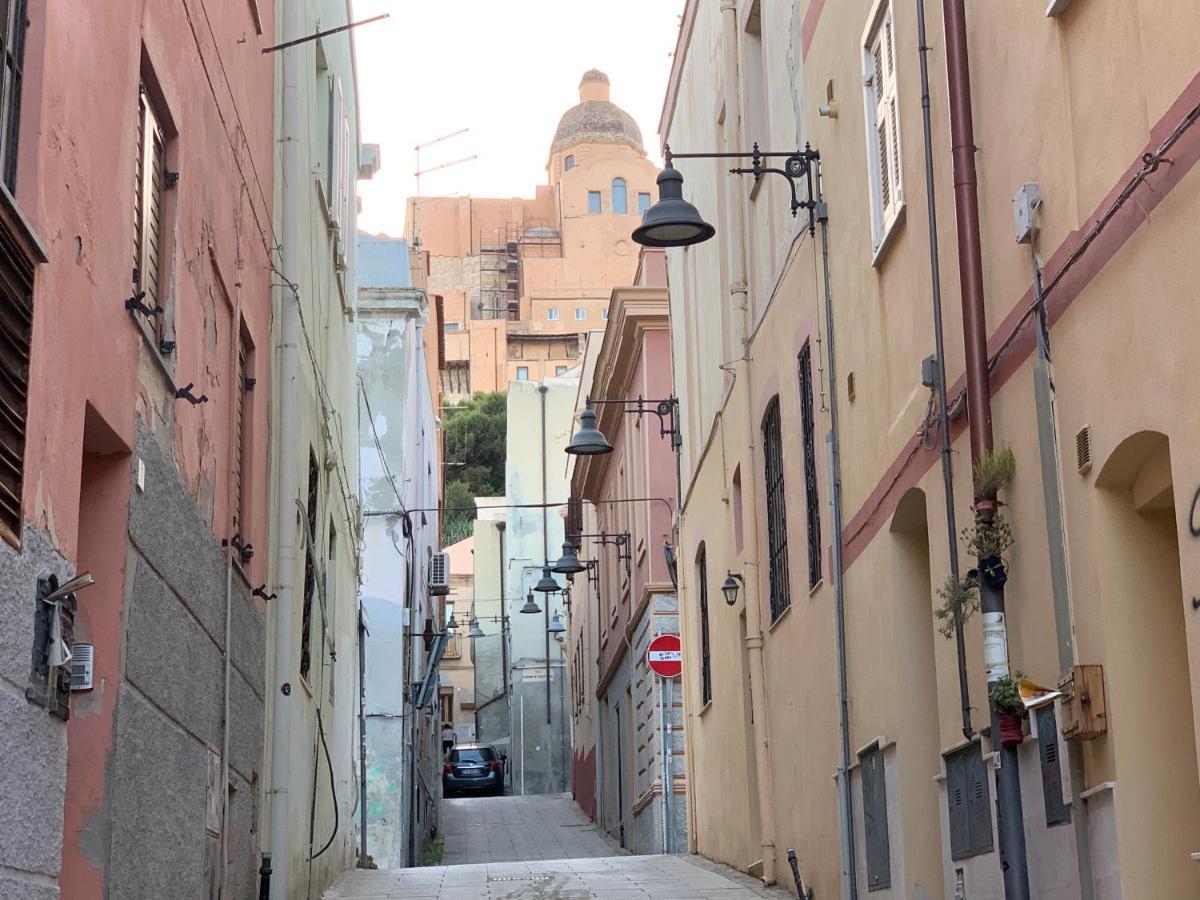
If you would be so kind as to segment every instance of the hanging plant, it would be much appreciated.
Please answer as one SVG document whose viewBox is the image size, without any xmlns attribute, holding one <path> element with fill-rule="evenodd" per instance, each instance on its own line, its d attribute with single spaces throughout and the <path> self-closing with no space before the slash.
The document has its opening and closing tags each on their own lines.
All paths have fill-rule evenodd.
<svg viewBox="0 0 1200 900">
<path fill-rule="evenodd" d="M 974 526 L 963 530 L 963 540 L 971 554 L 980 560 L 979 574 L 989 586 L 999 589 L 1007 580 L 1005 554 L 1015 542 L 1011 526 L 1003 516 L 997 513 L 988 520 L 977 514 Z"/>
<path fill-rule="evenodd" d="M 992 702 L 998 713 L 1025 717 L 1027 713 L 1019 691 L 1019 683 L 1022 676 L 1021 671 L 1014 674 L 1003 676 L 992 684 L 990 695 Z"/>
<path fill-rule="evenodd" d="M 994 499 L 1000 490 L 1008 488 L 1015 474 L 1015 456 L 1011 448 L 1005 447 L 982 455 L 976 462 L 974 468 L 974 485 L 976 498 Z"/>
<path fill-rule="evenodd" d="M 933 614 L 937 624 L 938 633 L 948 640 L 955 636 L 955 609 L 960 608 L 963 624 L 980 608 L 976 582 L 969 577 L 965 580 L 949 575 L 943 585 L 937 590 L 937 594 L 943 601 Z"/>
</svg>

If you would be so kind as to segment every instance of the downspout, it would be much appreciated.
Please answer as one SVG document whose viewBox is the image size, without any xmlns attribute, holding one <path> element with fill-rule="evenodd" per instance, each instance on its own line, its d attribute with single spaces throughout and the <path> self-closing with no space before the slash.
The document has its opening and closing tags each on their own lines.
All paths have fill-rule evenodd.
<svg viewBox="0 0 1200 900">
<path fill-rule="evenodd" d="M 973 465 L 993 449 L 983 276 L 967 35 L 964 0 L 943 0 L 943 6 L 955 194 L 955 201 L 966 364 L 967 404 Z M 999 850 L 1006 900 L 1027 900 L 1030 896 L 1017 749 L 999 742 L 998 712 L 991 702 L 991 742 L 996 749 L 996 813 Z M 984 660 L 989 686 L 1008 673 L 1007 638 L 1004 589 L 981 576 L 979 585 L 984 633 Z M 995 516 L 995 496 L 976 498 L 976 519 L 986 523 Z"/>
<path fill-rule="evenodd" d="M 933 162 L 928 65 L 928 50 L 924 0 L 916 0 L 922 103 L 925 172 L 935 350 L 936 384 L 948 551 L 951 574 L 956 584 L 960 579 L 960 574 L 953 486 L 952 449 L 946 391 L 945 357 L 941 292 L 938 226 Z M 964 633 L 961 606 L 954 607 L 954 622 L 963 736 L 969 740 L 974 734 L 971 714 Z"/>
<path fill-rule="evenodd" d="M 760 840 L 762 855 L 762 881 L 767 884 L 776 882 L 776 870 L 774 798 L 768 743 L 761 599 L 759 590 L 758 507 L 757 491 L 745 492 L 750 501 L 749 519 L 756 526 L 746 530 L 745 549 L 745 566 L 753 571 L 753 576 L 745 578 L 747 631 L 745 638 L 750 668 L 750 682 L 758 794 Z M 754 471 L 756 425 L 753 420 L 749 336 L 753 327 L 746 276 L 743 200 L 736 191 L 730 202 L 731 276 L 730 293 L 734 308 L 741 312 L 740 337 L 742 347 L 740 384 L 746 419 L 747 452 L 750 468 Z M 726 109 L 726 126 L 730 132 L 730 146 L 741 147 L 740 94 L 737 54 L 738 25 L 736 0 L 721 0 L 722 26 L 722 48 Z"/>
<path fill-rule="evenodd" d="M 828 436 L 831 494 L 832 546 L 838 694 L 839 737 L 837 771 L 841 865 L 846 897 L 857 900 L 858 894 L 852 786 L 849 773 L 850 761 L 850 737 L 845 612 L 841 468 L 840 463 L 840 437 L 837 398 L 838 393 L 833 312 L 830 279 L 828 223 L 828 208 L 823 199 L 818 201 L 815 213 L 820 226 L 824 305 L 826 324 L 826 352 L 829 384 L 828 401 L 830 417 L 830 428 Z M 817 174 L 818 196 L 820 196 L 822 174 L 818 166 Z"/>
<path fill-rule="evenodd" d="M 359 868 L 366 868 L 368 856 L 367 835 L 367 740 L 365 705 L 366 687 L 365 677 L 366 659 L 365 641 L 368 634 L 360 600 L 358 617 L 359 711 L 359 779 L 360 845 Z"/>
<path fill-rule="evenodd" d="M 540 402 L 541 440 L 541 467 L 543 535 L 543 559 L 549 565 L 548 532 L 548 504 L 547 449 L 547 417 L 546 402 L 548 389 L 543 380 L 538 387 Z M 550 595 L 546 594 L 543 606 L 545 650 L 546 717 L 547 731 L 548 784 L 553 788 L 553 764 L 552 705 L 550 650 Z"/>
<path fill-rule="evenodd" d="M 272 895 L 280 900 L 289 898 L 288 876 L 291 859 L 288 845 L 291 719 L 294 701 L 291 681 L 295 676 L 295 574 L 297 525 L 294 504 L 298 489 L 295 459 L 289 459 L 286 451 L 298 444 L 298 372 L 300 331 L 298 282 L 300 278 L 300 206 L 304 176 L 299 155 L 301 48 L 292 47 L 281 51 L 282 86 L 280 154 L 282 175 L 280 268 L 287 286 L 282 289 L 280 301 L 279 432 L 276 446 L 280 448 L 276 489 L 276 536 L 273 549 L 276 561 L 277 598 L 272 605 L 275 611 L 274 682 L 272 689 L 271 799 L 270 846 L 274 868 L 271 877 Z M 278 33 L 289 38 L 303 31 L 302 7 L 297 3 L 283 3 Z"/>
<path fill-rule="evenodd" d="M 511 706 L 510 687 L 509 680 L 510 676 L 507 638 L 505 625 L 507 621 L 507 597 L 505 583 L 506 574 L 505 555 L 505 534 L 506 522 L 500 521 L 496 523 L 499 539 L 499 558 L 500 562 L 499 571 L 500 578 L 499 583 L 500 587 L 502 627 L 501 644 L 502 682 L 508 705 Z"/>
</svg>

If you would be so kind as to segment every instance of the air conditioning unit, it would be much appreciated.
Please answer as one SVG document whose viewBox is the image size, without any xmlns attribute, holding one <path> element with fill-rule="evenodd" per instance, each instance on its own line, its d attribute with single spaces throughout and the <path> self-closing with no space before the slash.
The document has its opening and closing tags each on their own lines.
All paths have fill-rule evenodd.
<svg viewBox="0 0 1200 900">
<path fill-rule="evenodd" d="M 431 595 L 445 595 L 450 593 L 450 569 L 449 554 L 442 552 L 432 554 L 429 581 L 429 590 Z"/>
<path fill-rule="evenodd" d="M 89 643 L 74 643 L 72 649 L 70 687 L 71 691 L 81 691 L 93 689 L 93 669 L 94 647 Z"/>
</svg>

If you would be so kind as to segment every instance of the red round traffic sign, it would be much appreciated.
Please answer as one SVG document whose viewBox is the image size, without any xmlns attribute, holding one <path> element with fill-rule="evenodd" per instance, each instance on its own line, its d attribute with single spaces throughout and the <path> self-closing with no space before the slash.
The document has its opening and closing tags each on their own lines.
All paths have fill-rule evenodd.
<svg viewBox="0 0 1200 900">
<path fill-rule="evenodd" d="M 663 634 L 654 638 L 648 646 L 646 656 L 648 665 L 652 671 L 663 677 L 670 678 L 678 677 L 681 673 L 682 667 L 681 641 L 678 635 L 670 634 Z"/>
</svg>

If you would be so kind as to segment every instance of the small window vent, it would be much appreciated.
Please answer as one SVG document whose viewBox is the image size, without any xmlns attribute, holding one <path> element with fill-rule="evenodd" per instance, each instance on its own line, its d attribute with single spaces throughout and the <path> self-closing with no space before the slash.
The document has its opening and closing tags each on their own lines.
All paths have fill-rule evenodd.
<svg viewBox="0 0 1200 900">
<path fill-rule="evenodd" d="M 1090 470 L 1092 463 L 1091 434 L 1090 426 L 1085 425 L 1075 436 L 1075 441 L 1077 465 L 1077 469 L 1080 474 L 1085 474 Z"/>
<path fill-rule="evenodd" d="M 71 673 L 70 688 L 73 691 L 91 690 L 93 686 L 93 666 L 94 646 L 89 643 L 75 643 L 72 647 Z"/>
<path fill-rule="evenodd" d="M 450 582 L 450 572 L 449 557 L 447 553 L 439 552 L 432 555 L 430 570 L 430 579 L 429 583 L 430 593 L 436 595 L 444 595 L 449 594 Z"/>
</svg>

